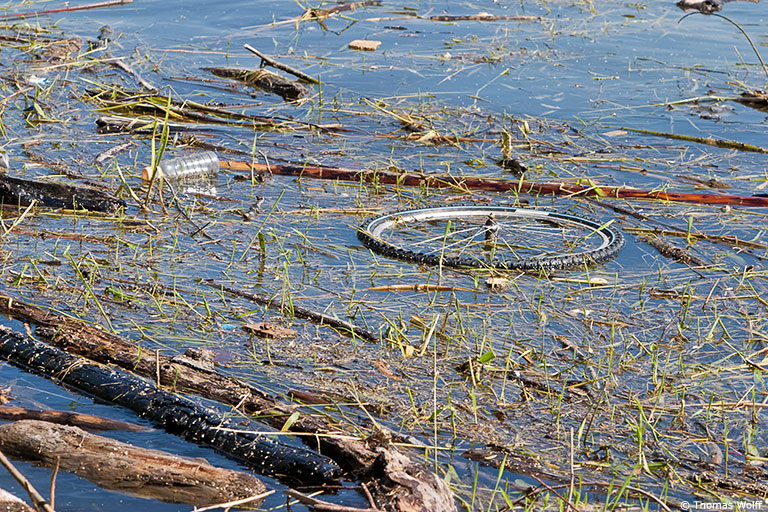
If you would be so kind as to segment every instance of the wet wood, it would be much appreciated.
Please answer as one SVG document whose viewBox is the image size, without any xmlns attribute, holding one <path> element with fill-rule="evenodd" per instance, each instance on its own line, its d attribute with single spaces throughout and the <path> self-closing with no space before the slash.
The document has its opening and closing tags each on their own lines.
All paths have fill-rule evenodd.
<svg viewBox="0 0 768 512">
<path fill-rule="evenodd" d="M 424 464 L 415 462 L 398 451 L 390 449 L 392 440 L 388 434 L 382 431 L 377 431 L 368 440 L 368 445 L 374 448 L 379 454 L 373 466 L 376 479 L 371 482 L 372 490 L 376 495 L 387 496 L 387 506 L 401 512 L 415 512 L 430 511 L 453 512 L 457 510 L 452 493 L 445 482 L 434 472 L 427 469 Z"/>
<path fill-rule="evenodd" d="M 18 301 L 6 295 L 0 295 L 0 314 L 37 325 L 36 334 L 45 337 L 69 351 L 87 355 L 91 359 L 120 366 L 141 375 L 154 376 L 159 373 L 158 382 L 180 391 L 193 392 L 236 408 L 246 414 L 257 415 L 263 422 L 282 429 L 286 420 L 296 412 L 296 408 L 236 379 L 176 362 L 169 358 L 140 348 L 137 343 L 100 330 L 84 322 L 56 315 L 35 306 Z M 415 510 L 411 508 L 400 509 L 396 506 L 422 502 L 424 506 L 420 510 L 435 510 L 427 507 L 425 503 L 435 501 L 431 496 L 442 496 L 438 501 L 452 504 L 443 511 L 452 512 L 456 510 L 450 489 L 443 480 L 418 471 L 419 463 L 411 463 L 411 476 L 406 479 L 400 477 L 395 465 L 376 462 L 381 458 L 410 460 L 392 444 L 352 438 L 330 418 L 302 413 L 290 426 L 289 431 L 317 436 L 302 436 L 306 443 L 330 458 L 362 480 L 378 484 L 374 486 L 375 494 L 382 503 L 388 503 L 396 496 L 412 496 L 394 501 L 389 509 L 393 512 Z M 396 471 L 390 478 L 387 471 Z M 421 494 L 414 494 L 418 489 Z"/>
<path fill-rule="evenodd" d="M 34 202 L 36 206 L 80 210 L 86 210 L 113 213 L 119 209 L 125 207 L 125 202 L 103 191 L 94 188 L 68 185 L 64 184 L 30 180 L 0 175 L 0 201 L 5 205 L 29 205 Z"/>
<path fill-rule="evenodd" d="M 439 188 L 454 188 L 461 191 L 478 190 L 524 194 L 564 196 L 580 196 L 606 198 L 643 199 L 651 199 L 699 204 L 737 205 L 757 207 L 768 207 L 768 197 L 719 194 L 682 193 L 609 186 L 586 186 L 573 183 L 540 183 L 517 180 L 511 180 L 443 175 L 430 175 L 416 172 L 381 170 L 361 170 L 322 166 L 263 164 L 239 161 L 223 160 L 219 162 L 222 168 L 239 171 L 267 173 L 317 179 L 336 180 L 418 187 Z"/>
<path fill-rule="evenodd" d="M 88 414 L 71 412 L 72 411 L 39 410 L 8 406 L 0 406 L 0 419 L 14 421 L 29 419 L 39 420 L 57 424 L 76 426 L 87 430 L 110 431 L 114 430 L 133 431 L 146 431 L 151 429 L 140 425 L 114 420 Z"/>
<path fill-rule="evenodd" d="M 0 326 L 0 357 L 15 365 L 33 369 L 72 387 L 112 403 L 131 409 L 160 427 L 189 441 L 214 447 L 243 461 L 263 474 L 288 477 L 293 480 L 307 482 L 334 481 L 340 474 L 339 467 L 328 458 L 303 448 L 278 442 L 266 436 L 249 432 L 264 430 L 257 425 L 229 420 L 219 411 L 199 404 L 185 397 L 159 388 L 132 374 L 92 363 L 81 357 L 70 354 Z M 173 375 L 167 375 L 168 383 L 173 384 Z M 205 373 L 197 368 L 190 371 Z"/>
<path fill-rule="evenodd" d="M 0 489 L 0 512 L 34 512 L 34 509 L 21 499 L 7 491 L 3 489 Z"/>
<path fill-rule="evenodd" d="M 146 449 L 87 432 L 77 427 L 53 424 L 48 422 L 35 420 L 24 420 L 0 426 L 0 449 L 13 458 L 34 462 L 50 468 L 58 466 L 60 470 L 71 472 L 105 489 L 118 491 L 171 503 L 180 503 L 199 506 L 236 500 L 262 493 L 266 490 L 264 484 L 251 474 L 213 466 L 203 459 L 190 459 L 157 450 Z"/>
<path fill-rule="evenodd" d="M 476 15 L 434 15 L 429 17 L 430 20 L 435 21 L 449 22 L 464 21 L 536 21 L 541 20 L 541 17 L 535 16 L 496 16 L 489 13 L 479 13 Z"/>
<path fill-rule="evenodd" d="M 706 261 L 692 254 L 687 250 L 676 246 L 656 236 L 643 236 L 638 238 L 658 251 L 663 256 L 683 264 L 691 266 L 706 266 L 709 264 Z"/>
<path fill-rule="evenodd" d="M 153 119 L 137 120 L 147 123 L 154 128 L 154 122 L 163 123 L 168 112 L 173 121 L 179 122 L 222 125 L 233 125 L 246 126 L 253 129 L 288 129 L 306 125 L 299 123 L 289 123 L 266 116 L 256 115 L 251 115 L 219 106 L 191 101 L 182 101 L 165 98 L 154 93 L 144 93 L 134 94 L 95 89 L 87 91 L 87 98 L 108 109 L 110 113 L 119 113 L 129 117 L 120 117 L 116 119 L 135 119 L 141 116 L 149 116 Z"/>
<path fill-rule="evenodd" d="M 739 96 L 735 98 L 735 101 L 762 111 L 768 111 L 768 95 L 766 92 L 759 90 L 752 90 L 740 94 Z"/>
<path fill-rule="evenodd" d="M 309 91 L 307 87 L 299 82 L 287 79 L 281 76 L 264 69 L 252 70 L 238 68 L 206 67 L 203 70 L 211 73 L 218 77 L 231 79 L 241 81 L 248 85 L 256 87 L 270 93 L 276 94 L 288 101 L 294 101 L 306 96 Z"/>
<path fill-rule="evenodd" d="M 157 132 L 162 132 L 167 126 L 170 133 L 184 133 L 192 131 L 201 131 L 202 127 L 177 123 L 167 123 L 159 122 L 154 119 L 117 116 L 101 116 L 96 120 L 97 130 L 99 134 L 124 133 L 151 134 Z"/>
</svg>

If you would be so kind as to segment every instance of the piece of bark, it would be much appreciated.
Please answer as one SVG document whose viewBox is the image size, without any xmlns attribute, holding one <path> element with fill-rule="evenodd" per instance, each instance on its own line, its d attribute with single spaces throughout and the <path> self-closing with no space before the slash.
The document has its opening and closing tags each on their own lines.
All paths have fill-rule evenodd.
<svg viewBox="0 0 768 512">
<path fill-rule="evenodd" d="M 117 365 L 143 375 L 154 376 L 159 366 L 161 383 L 183 391 L 193 392 L 236 408 L 247 414 L 257 415 L 265 422 L 276 428 L 283 428 L 286 419 L 296 412 L 295 407 L 286 404 L 239 380 L 212 372 L 203 371 L 173 362 L 167 357 L 145 350 L 140 350 L 136 343 L 98 329 L 84 322 L 56 315 L 35 306 L 18 301 L 8 296 L 0 295 L 0 314 L 37 325 L 36 334 L 48 336 L 51 341 L 71 351 L 86 355 L 90 358 Z M 364 481 L 382 479 L 388 468 L 396 469 L 394 465 L 380 465 L 377 472 L 373 470 L 377 459 L 384 452 L 392 454 L 392 458 L 405 457 L 393 445 L 380 443 L 374 448 L 361 439 L 349 439 L 344 433 L 330 418 L 303 413 L 291 425 L 288 431 L 319 435 L 301 437 L 308 445 L 313 446 Z M 432 487 L 434 492 L 410 496 L 411 503 L 432 495 L 451 496 L 451 491 L 445 482 L 426 473 L 417 474 L 411 477 L 417 480 L 422 477 L 420 489 Z M 380 502 L 387 502 L 393 489 L 399 496 L 412 494 L 411 487 L 400 488 L 396 478 L 390 478 L 388 486 L 380 485 L 375 487 Z M 450 512 L 457 510 L 454 505 L 443 510 Z M 389 507 L 390 512 L 399 512 L 398 508 Z M 404 498 L 397 502 L 407 503 Z M 422 510 L 432 510 L 425 506 Z"/>
<path fill-rule="evenodd" d="M 689 251 L 676 246 L 656 236 L 651 236 L 647 237 L 639 237 L 640 240 L 646 243 L 658 251 L 663 256 L 674 260 L 685 265 L 694 266 L 708 266 L 708 263 L 702 259 L 690 253 Z"/>
<path fill-rule="evenodd" d="M 257 87 L 268 92 L 276 94 L 288 101 L 295 101 L 307 95 L 309 91 L 307 87 L 299 82 L 287 79 L 264 69 L 254 70 L 235 68 L 211 67 L 205 67 L 201 69 L 219 77 L 237 80 L 244 82 L 249 85 Z"/>
<path fill-rule="evenodd" d="M 22 420 L 0 426 L 0 449 L 12 457 L 41 464 L 49 469 L 57 466 L 62 470 L 72 472 L 103 488 L 170 503 L 180 503 L 199 506 L 232 501 L 263 493 L 265 485 L 252 474 L 216 467 L 201 459 L 190 459 L 155 450 L 138 447 L 112 439 L 89 433 L 77 427 L 53 424 L 48 422 L 35 420 Z"/>
<path fill-rule="evenodd" d="M 34 512 L 34 509 L 21 499 L 7 491 L 0 489 L 0 512 Z"/>
<path fill-rule="evenodd" d="M 185 397 L 163 390 L 132 374 L 92 363 L 83 358 L 67 353 L 4 327 L 0 327 L 0 357 L 17 366 L 33 369 L 70 386 L 117 405 L 124 406 L 147 418 L 160 427 L 189 441 L 214 447 L 243 461 L 263 474 L 288 477 L 292 480 L 311 482 L 335 481 L 340 475 L 340 468 L 328 458 L 297 446 L 292 446 L 252 432 L 262 430 L 255 424 L 227 419 L 221 412 L 201 405 Z"/>
<path fill-rule="evenodd" d="M 348 44 L 349 48 L 354 50 L 371 51 L 376 51 L 382 43 L 381 41 L 373 40 L 353 40 Z"/>
<path fill-rule="evenodd" d="M 250 323 L 243 325 L 243 329 L 247 332 L 264 338 L 285 339 L 295 338 L 299 334 L 295 330 L 266 322 L 259 322 L 257 323 Z"/>
<path fill-rule="evenodd" d="M 113 430 L 136 431 L 144 431 L 151 430 L 146 427 L 140 425 L 113 420 L 93 415 L 68 411 L 42 410 L 37 410 L 18 407 L 4 406 L 0 406 L 0 419 L 16 421 L 27 419 L 39 420 L 57 424 L 76 426 L 88 430 L 93 430 L 106 431 Z"/>
<path fill-rule="evenodd" d="M 125 206 L 124 201 L 102 191 L 87 187 L 79 187 L 63 184 L 29 180 L 0 175 L 0 202 L 5 205 L 29 205 L 34 201 L 37 206 L 68 209 L 98 211 L 112 213 Z"/>
<path fill-rule="evenodd" d="M 373 467 L 373 473 L 376 477 L 371 483 L 378 492 L 375 494 L 388 496 L 389 504 L 395 510 L 403 512 L 423 512 L 430 511 L 453 512 L 457 511 L 452 492 L 447 484 L 433 472 L 429 471 L 422 463 L 417 463 L 391 447 L 391 437 L 385 432 L 380 430 L 373 434 L 367 441 L 368 445 L 379 454 Z"/>
</svg>

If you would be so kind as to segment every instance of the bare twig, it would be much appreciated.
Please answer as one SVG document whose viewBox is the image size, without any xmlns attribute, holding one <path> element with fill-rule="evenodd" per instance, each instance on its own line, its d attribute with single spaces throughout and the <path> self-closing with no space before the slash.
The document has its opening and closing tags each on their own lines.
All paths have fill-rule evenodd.
<svg viewBox="0 0 768 512">
<path fill-rule="evenodd" d="M 292 489 L 288 489 L 283 492 L 303 504 L 312 506 L 317 512 L 380 512 L 375 509 L 369 508 L 359 508 L 332 504 L 301 493 Z"/>
<path fill-rule="evenodd" d="M 220 508 L 227 509 L 250 503 L 254 501 L 261 500 L 266 497 L 274 493 L 276 491 L 272 490 L 264 493 L 259 494 L 242 499 L 208 506 L 199 508 L 195 507 L 192 512 L 202 512 L 216 509 Z"/>
<path fill-rule="evenodd" d="M 59 456 L 57 456 L 55 465 L 52 472 L 50 480 L 50 502 L 52 509 L 55 505 L 55 500 L 56 480 L 60 465 L 61 459 Z"/>
<path fill-rule="evenodd" d="M 53 508 L 39 493 L 26 478 L 19 472 L 1 450 L 0 452 L 0 463 L 22 487 L 28 494 L 36 510 L 46 512 L 55 512 Z"/>
<path fill-rule="evenodd" d="M 270 57 L 262 53 L 258 50 L 248 44 L 244 44 L 244 48 L 258 56 L 262 60 L 262 65 L 267 64 L 277 69 L 279 69 L 298 77 L 303 80 L 313 83 L 319 83 L 319 80 L 301 71 L 281 63 Z"/>
<path fill-rule="evenodd" d="M 126 64 L 120 60 L 116 60 L 116 61 L 109 63 L 113 66 L 119 68 L 135 78 L 138 83 L 150 91 L 156 91 L 159 89 L 150 83 L 146 80 L 137 72 L 130 66 Z"/>
<path fill-rule="evenodd" d="M 719 139 L 715 139 L 711 137 L 700 137 L 664 132 L 660 132 L 651 130 L 622 127 L 619 129 L 642 134 L 663 137 L 675 140 L 680 140 L 697 143 L 727 149 L 768 154 L 768 148 L 763 147 L 731 140 Z"/>
</svg>

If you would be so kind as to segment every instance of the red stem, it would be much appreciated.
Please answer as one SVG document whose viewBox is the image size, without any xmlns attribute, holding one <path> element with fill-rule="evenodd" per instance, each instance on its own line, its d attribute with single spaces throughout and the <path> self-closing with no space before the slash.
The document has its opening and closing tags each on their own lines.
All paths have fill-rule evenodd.
<svg viewBox="0 0 768 512">
<path fill-rule="evenodd" d="M 134 0 L 106 0 L 108 1 L 99 2 L 82 6 L 79 6 L 63 8 L 47 10 L 22 13 L 0 15 L 0 19 L 8 19 L 28 17 L 61 12 L 68 12 L 92 9 L 132 3 Z"/>
<path fill-rule="evenodd" d="M 469 177 L 457 177 L 449 175 L 428 175 L 411 172 L 399 173 L 381 170 L 359 170 L 319 166 L 283 165 L 275 164 L 269 165 L 235 161 L 221 161 L 221 168 L 243 171 L 268 172 L 280 175 L 398 185 L 405 186 L 424 186 L 438 188 L 453 188 L 491 191 L 564 196 L 577 195 L 598 197 L 656 199 L 677 202 L 701 204 L 738 205 L 756 207 L 768 207 L 768 197 L 716 194 L 686 193 L 646 190 L 623 187 L 602 186 L 590 187 L 569 183 L 540 183 L 516 180 Z"/>
</svg>

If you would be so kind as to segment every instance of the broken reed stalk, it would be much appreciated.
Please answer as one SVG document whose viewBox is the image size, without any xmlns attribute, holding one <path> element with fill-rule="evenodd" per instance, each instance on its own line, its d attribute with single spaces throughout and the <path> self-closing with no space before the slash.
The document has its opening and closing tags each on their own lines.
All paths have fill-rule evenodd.
<svg viewBox="0 0 768 512">
<path fill-rule="evenodd" d="M 78 6 L 54 9 L 11 14 L 0 15 L 0 19 L 14 19 L 63 12 L 69 12 L 107 7 L 131 3 L 134 1 L 132 0 L 106 0 L 108 1 L 99 2 L 82 6 Z"/>
<path fill-rule="evenodd" d="M 716 139 L 709 137 L 699 137 L 641 129 L 637 129 L 622 127 L 619 129 L 647 135 L 663 137 L 675 140 L 681 140 L 727 149 L 731 149 L 741 151 L 754 152 L 764 154 L 768 154 L 768 148 L 763 147 L 731 140 L 720 139 Z"/>
<path fill-rule="evenodd" d="M 609 186 L 587 186 L 571 183 L 539 183 L 520 180 L 508 180 L 492 178 L 466 177 L 447 175 L 430 175 L 414 172 L 396 172 L 384 170 L 360 170 L 320 166 L 261 164 L 239 161 L 220 161 L 221 168 L 237 171 L 260 172 L 289 176 L 407 186 L 439 188 L 455 188 L 463 190 L 482 190 L 486 191 L 559 196 L 583 196 L 634 199 L 655 199 L 676 202 L 717 205 L 736 205 L 756 207 L 768 207 L 768 197 L 693 193 L 682 193 Z"/>
<path fill-rule="evenodd" d="M 306 81 L 317 84 L 319 80 L 301 71 L 281 63 L 270 57 L 262 53 L 258 50 L 248 44 L 244 44 L 244 48 L 251 52 L 260 58 L 262 67 L 265 63 L 275 68 L 286 72 Z"/>
</svg>

